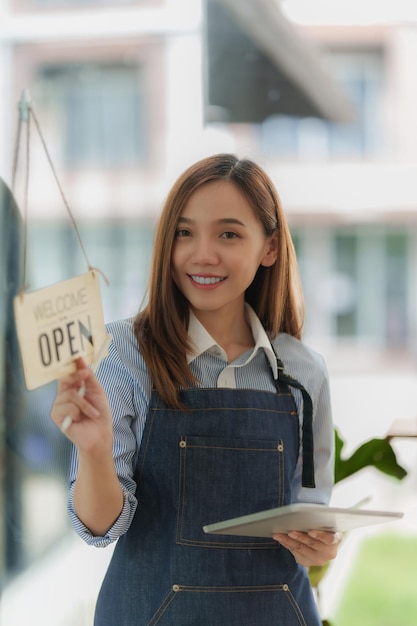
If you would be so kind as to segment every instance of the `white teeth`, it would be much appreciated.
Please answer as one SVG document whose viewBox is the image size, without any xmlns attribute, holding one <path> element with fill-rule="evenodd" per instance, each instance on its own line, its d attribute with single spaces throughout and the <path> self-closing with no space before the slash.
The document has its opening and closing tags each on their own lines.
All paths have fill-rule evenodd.
<svg viewBox="0 0 417 626">
<path fill-rule="evenodd" d="M 199 284 L 213 284 L 222 282 L 225 278 L 213 277 L 206 277 L 196 276 L 192 275 L 191 278 L 192 276 L 193 281 L 198 283 Z"/>
</svg>

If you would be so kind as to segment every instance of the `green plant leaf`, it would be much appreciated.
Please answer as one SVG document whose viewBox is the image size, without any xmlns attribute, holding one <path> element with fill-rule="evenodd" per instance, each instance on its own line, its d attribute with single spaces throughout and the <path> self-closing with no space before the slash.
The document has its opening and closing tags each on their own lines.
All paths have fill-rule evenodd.
<svg viewBox="0 0 417 626">
<path fill-rule="evenodd" d="M 345 459 L 342 458 L 342 452 L 344 445 L 344 441 L 335 428 L 335 484 L 366 467 L 372 466 L 381 472 L 399 479 L 404 478 L 407 474 L 406 470 L 397 462 L 396 456 L 388 438 L 382 439 L 375 438 L 364 443 L 349 457 Z M 310 566 L 308 569 L 309 580 L 313 588 L 318 589 L 319 585 L 326 574 L 330 563 L 328 563 L 323 566 Z M 327 620 L 322 620 L 322 626 L 335 626 L 335 624 Z"/>
<path fill-rule="evenodd" d="M 335 483 L 336 483 L 368 466 L 374 466 L 378 471 L 399 479 L 404 478 L 407 474 L 406 470 L 398 463 L 395 453 L 388 439 L 380 439 L 376 438 L 368 441 L 363 444 L 347 459 L 342 459 L 342 450 L 345 443 L 335 429 Z"/>
</svg>

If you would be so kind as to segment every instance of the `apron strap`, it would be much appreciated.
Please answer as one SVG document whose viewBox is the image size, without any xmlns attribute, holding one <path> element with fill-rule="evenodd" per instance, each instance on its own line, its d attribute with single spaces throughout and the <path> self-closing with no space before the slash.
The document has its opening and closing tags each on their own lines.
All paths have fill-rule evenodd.
<svg viewBox="0 0 417 626">
<path fill-rule="evenodd" d="M 281 382 L 297 389 L 301 392 L 303 400 L 303 413 L 302 436 L 302 487 L 315 488 L 314 453 L 313 430 L 313 407 L 311 398 L 308 392 L 300 382 L 284 373 L 284 366 L 282 362 L 275 353 L 278 370 L 278 376 L 277 383 Z"/>
</svg>

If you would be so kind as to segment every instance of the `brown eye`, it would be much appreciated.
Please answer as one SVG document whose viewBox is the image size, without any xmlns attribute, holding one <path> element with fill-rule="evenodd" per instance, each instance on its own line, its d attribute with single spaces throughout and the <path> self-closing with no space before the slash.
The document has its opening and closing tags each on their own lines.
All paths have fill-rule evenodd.
<svg viewBox="0 0 417 626">
<path fill-rule="evenodd" d="M 221 237 L 227 239 L 231 239 L 239 237 L 240 236 L 236 233 L 231 231 L 224 231 L 226 232 L 222 233 Z"/>
</svg>

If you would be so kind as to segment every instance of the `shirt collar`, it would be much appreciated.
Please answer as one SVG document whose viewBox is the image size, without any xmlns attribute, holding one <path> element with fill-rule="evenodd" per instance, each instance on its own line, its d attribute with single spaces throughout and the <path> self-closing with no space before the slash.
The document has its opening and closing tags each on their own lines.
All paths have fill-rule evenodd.
<svg viewBox="0 0 417 626">
<path fill-rule="evenodd" d="M 253 351 L 253 356 L 259 349 L 263 349 L 267 358 L 273 373 L 274 379 L 276 379 L 278 374 L 276 357 L 267 334 L 254 310 L 246 302 L 245 307 L 245 312 L 254 338 L 255 344 Z M 190 363 L 196 358 L 208 350 L 215 348 L 221 348 L 200 322 L 190 309 L 190 315 L 188 331 L 189 338 L 193 347 L 192 353 L 187 354 L 187 362 Z"/>
</svg>

